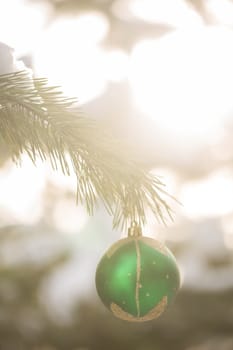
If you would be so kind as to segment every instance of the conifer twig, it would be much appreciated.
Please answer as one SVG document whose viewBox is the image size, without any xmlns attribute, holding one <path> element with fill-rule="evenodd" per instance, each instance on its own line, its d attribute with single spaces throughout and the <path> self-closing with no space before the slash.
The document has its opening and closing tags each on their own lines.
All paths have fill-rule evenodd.
<svg viewBox="0 0 233 350">
<path fill-rule="evenodd" d="M 111 137 L 98 123 L 73 111 L 72 106 L 75 100 L 64 97 L 58 88 L 48 86 L 46 79 L 32 79 L 27 71 L 0 75 L 0 137 L 9 150 L 12 159 L 18 163 L 22 154 L 26 152 L 33 162 L 36 163 L 37 158 L 50 161 L 53 169 L 61 168 L 64 174 L 69 175 L 73 169 L 77 177 L 77 203 L 84 204 L 89 214 L 92 214 L 98 199 L 102 200 L 107 210 L 113 217 L 113 227 L 126 227 L 130 222 L 135 220 L 140 224 L 144 224 L 146 219 L 146 209 L 150 208 L 159 221 L 165 222 L 167 217 L 171 217 L 171 210 L 162 195 L 166 194 L 163 185 L 157 177 L 144 170 L 141 165 L 137 163 L 131 153 L 126 151 L 125 145 Z"/>
</svg>

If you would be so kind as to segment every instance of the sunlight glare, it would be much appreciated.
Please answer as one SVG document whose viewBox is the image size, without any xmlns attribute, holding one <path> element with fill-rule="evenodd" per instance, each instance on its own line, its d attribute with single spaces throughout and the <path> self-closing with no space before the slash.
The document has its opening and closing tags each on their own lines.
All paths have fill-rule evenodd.
<svg viewBox="0 0 233 350">
<path fill-rule="evenodd" d="M 134 46 L 131 56 L 131 66 L 129 77 L 135 102 L 144 114 L 152 118 L 164 128 L 177 134 L 181 137 L 192 136 L 193 141 L 200 142 L 201 136 L 204 140 L 218 133 L 218 128 L 223 125 L 223 122 L 233 110 L 232 92 L 233 88 L 233 34 L 230 30 L 215 27 L 207 28 L 184 31 L 179 30 L 155 40 L 143 40 Z"/>
<path fill-rule="evenodd" d="M 186 183 L 183 187 L 179 195 L 179 199 L 183 205 L 182 210 L 184 214 L 188 217 L 192 219 L 211 218 L 229 214 L 233 211 L 233 181 L 232 174 L 228 171 L 223 169 L 213 173 L 209 176 L 201 180 L 197 181 L 191 181 Z"/>
<path fill-rule="evenodd" d="M 106 58 L 105 70 L 106 78 L 110 81 L 115 82 L 119 82 L 127 78 L 128 70 L 129 58 L 128 56 L 124 51 L 119 49 L 114 49 L 116 50 L 111 50 L 110 52 L 106 52 L 105 56 Z"/>
<path fill-rule="evenodd" d="M 129 6 L 131 13 L 136 17 L 145 21 L 166 24 L 178 28 L 184 27 L 187 28 L 200 25 L 203 23 L 202 19 L 184 0 L 131 0 Z"/>
<path fill-rule="evenodd" d="M 223 218 L 222 221 L 222 225 L 224 237 L 224 243 L 227 249 L 233 249 L 233 215 L 229 215 L 229 216 Z"/>
<path fill-rule="evenodd" d="M 71 23 L 68 17 L 69 22 L 73 28 L 76 35 L 76 39 L 78 42 L 82 42 L 83 46 L 96 44 L 102 41 L 106 36 L 108 32 L 109 28 L 109 23 L 107 17 L 102 14 L 102 13 L 92 11 L 94 12 L 89 12 L 85 14 L 83 14 L 78 17 L 77 17 L 75 22 L 71 21 Z"/>
<path fill-rule="evenodd" d="M 0 173 L 0 203 L 1 211 L 4 211 L 10 214 L 11 222 L 14 222 L 28 224 L 32 224 L 36 222 L 41 215 L 42 205 L 42 197 L 41 199 L 42 192 L 45 187 L 45 169 L 39 161 L 36 163 L 41 165 L 37 167 L 35 167 L 27 156 L 22 156 L 22 167 L 18 168 L 13 163 L 8 163 L 5 168 L 4 167 Z"/>
<path fill-rule="evenodd" d="M 58 230 L 60 230 L 65 233 L 72 234 L 76 234 L 84 227 L 87 222 L 89 217 L 88 216 L 86 210 L 81 206 L 77 206 L 74 199 L 63 199 L 59 201 L 55 204 L 53 215 L 54 225 Z"/>
<path fill-rule="evenodd" d="M 214 16 L 221 24 L 233 26 L 233 5 L 232 1 L 228 0 L 207 0 L 205 4 L 209 12 L 214 15 Z"/>
<path fill-rule="evenodd" d="M 73 169 L 70 159 L 69 160 L 68 156 L 66 160 L 69 165 L 69 167 L 71 170 L 70 175 L 64 175 L 64 174 L 61 169 L 54 171 L 49 163 L 46 163 L 46 178 L 47 182 L 54 184 L 52 185 L 70 193 L 74 193 L 76 192 L 77 182 L 77 178 Z"/>
<path fill-rule="evenodd" d="M 47 4 L 44 3 L 42 4 L 37 3 L 32 5 L 22 0 L 12 0 L 8 1 L 0 1 L 0 41 L 4 42 L 15 49 L 19 55 L 24 54 L 34 49 L 37 44 L 37 41 L 42 33 L 43 30 L 51 10 L 51 7 Z"/>
<path fill-rule="evenodd" d="M 61 18 L 53 23 L 48 30 L 34 54 L 36 75 L 48 77 L 50 84 L 61 85 L 65 95 L 77 97 L 80 103 L 84 103 L 96 97 L 102 93 L 106 86 L 106 79 L 104 73 L 104 52 L 97 46 L 107 33 L 108 29 L 108 24 L 107 20 L 104 16 L 97 13 L 90 13 L 76 17 L 67 17 Z"/>
</svg>

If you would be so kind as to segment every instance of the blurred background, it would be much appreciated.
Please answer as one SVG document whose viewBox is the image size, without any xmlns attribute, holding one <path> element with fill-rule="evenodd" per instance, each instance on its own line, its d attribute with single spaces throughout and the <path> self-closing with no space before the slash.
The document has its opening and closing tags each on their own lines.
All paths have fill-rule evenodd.
<svg viewBox="0 0 233 350">
<path fill-rule="evenodd" d="M 94 217 L 88 217 L 84 209 L 75 205 L 76 180 L 74 176 L 67 177 L 52 171 L 49 165 L 38 161 L 36 169 L 25 155 L 21 168 L 17 168 L 8 157 L 5 148 L 1 146 L 0 167 L 0 350 L 171 350 L 233 350 L 233 344 L 233 73 L 233 1 L 227 0 L 55 0 L 37 1 L 9 0 L 0 2 L 0 40 L 15 48 L 17 56 L 40 77 L 47 77 L 50 84 L 60 85 L 66 95 L 78 97 L 78 106 L 87 117 L 95 118 L 106 125 L 118 137 L 129 140 L 138 155 L 139 160 L 160 176 L 167 185 L 167 190 L 181 202 L 182 206 L 170 203 L 176 214 L 174 222 L 165 227 L 156 223 L 155 219 L 149 215 L 144 234 L 165 241 L 177 257 L 182 276 L 182 289 L 173 305 L 157 320 L 142 324 L 130 324 L 116 319 L 106 310 L 97 297 L 94 282 L 96 264 L 109 245 L 127 233 L 112 231 L 111 219 L 102 207 L 98 208 Z"/>
</svg>

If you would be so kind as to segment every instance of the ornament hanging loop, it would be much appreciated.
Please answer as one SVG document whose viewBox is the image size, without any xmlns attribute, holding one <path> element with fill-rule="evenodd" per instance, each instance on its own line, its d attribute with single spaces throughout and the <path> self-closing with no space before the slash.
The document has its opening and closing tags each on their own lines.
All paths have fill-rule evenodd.
<svg viewBox="0 0 233 350">
<path fill-rule="evenodd" d="M 128 237 L 138 237 L 142 236 L 142 231 L 140 225 L 135 221 L 134 220 L 128 230 Z"/>
</svg>

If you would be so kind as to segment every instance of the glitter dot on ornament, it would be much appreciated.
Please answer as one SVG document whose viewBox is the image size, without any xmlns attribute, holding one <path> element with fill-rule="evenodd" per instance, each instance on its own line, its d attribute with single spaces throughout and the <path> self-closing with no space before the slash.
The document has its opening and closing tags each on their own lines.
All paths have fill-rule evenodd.
<svg viewBox="0 0 233 350">
<path fill-rule="evenodd" d="M 148 237 L 143 237 L 139 226 L 135 225 L 129 231 L 129 238 L 122 239 L 112 245 L 104 255 L 97 266 L 96 275 L 96 286 L 99 297 L 107 308 L 117 317 L 126 321 L 139 322 L 148 321 L 160 316 L 166 308 L 173 300 L 180 286 L 180 276 L 178 267 L 175 259 L 173 255 L 167 247 L 158 241 Z"/>
</svg>

